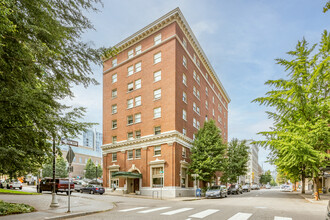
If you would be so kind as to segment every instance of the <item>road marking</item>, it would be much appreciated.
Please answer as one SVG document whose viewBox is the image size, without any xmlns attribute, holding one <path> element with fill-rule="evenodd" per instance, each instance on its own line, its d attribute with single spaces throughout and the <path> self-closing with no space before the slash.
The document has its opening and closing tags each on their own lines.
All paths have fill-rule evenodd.
<svg viewBox="0 0 330 220">
<path fill-rule="evenodd" d="M 280 217 L 276 216 L 275 215 L 274 220 L 292 220 L 292 218 L 284 217 Z"/>
<path fill-rule="evenodd" d="M 119 212 L 125 212 L 137 210 L 146 208 L 148 207 L 137 207 L 135 208 L 126 209 L 122 210 L 119 210 Z"/>
<path fill-rule="evenodd" d="M 188 217 L 196 218 L 200 218 L 200 219 L 212 214 L 217 212 L 220 210 L 214 209 L 207 209 L 207 210 L 200 212 L 190 216 Z"/>
<path fill-rule="evenodd" d="M 266 209 L 268 207 L 254 207 L 257 208 L 262 209 Z"/>
<path fill-rule="evenodd" d="M 162 215 L 172 215 L 183 212 L 193 209 L 194 208 L 182 208 L 180 209 L 179 209 L 163 213 L 160 214 Z"/>
<path fill-rule="evenodd" d="M 161 207 L 159 208 L 150 209 L 146 210 L 137 212 L 139 213 L 143 213 L 143 214 L 152 212 L 161 210 L 171 208 L 169 207 Z"/>
<path fill-rule="evenodd" d="M 252 215 L 251 213 L 243 213 L 239 212 L 227 220 L 245 220 L 249 219 Z"/>
</svg>

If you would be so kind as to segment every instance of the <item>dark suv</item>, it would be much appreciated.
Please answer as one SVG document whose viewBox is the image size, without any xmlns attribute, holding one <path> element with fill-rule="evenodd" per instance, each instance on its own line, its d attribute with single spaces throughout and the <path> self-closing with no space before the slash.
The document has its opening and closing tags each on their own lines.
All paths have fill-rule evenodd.
<svg viewBox="0 0 330 220">
<path fill-rule="evenodd" d="M 56 186 L 55 190 L 56 194 L 58 192 L 66 192 L 67 196 L 69 193 L 69 181 L 68 179 L 56 178 L 55 181 L 55 186 Z M 41 180 L 40 185 L 37 185 L 37 192 L 41 193 L 44 191 L 48 191 L 52 192 L 53 190 L 53 183 L 52 178 L 46 178 Z M 74 190 L 74 185 L 73 181 L 71 181 L 70 186 L 70 195 Z"/>
</svg>

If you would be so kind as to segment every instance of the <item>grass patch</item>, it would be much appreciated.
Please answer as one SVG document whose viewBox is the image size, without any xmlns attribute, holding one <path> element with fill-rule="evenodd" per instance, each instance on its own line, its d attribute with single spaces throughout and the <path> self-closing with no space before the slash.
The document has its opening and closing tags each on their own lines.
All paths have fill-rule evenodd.
<svg viewBox="0 0 330 220">
<path fill-rule="evenodd" d="M 20 191 L 16 190 L 2 189 L 0 187 L 0 194 L 15 194 L 30 195 L 40 195 L 39 193 L 35 193 Z"/>
<path fill-rule="evenodd" d="M 27 213 L 32 212 L 35 210 L 34 207 L 24 204 L 2 202 L 4 201 L 0 200 L 0 216 L 2 216 L 14 214 Z"/>
</svg>

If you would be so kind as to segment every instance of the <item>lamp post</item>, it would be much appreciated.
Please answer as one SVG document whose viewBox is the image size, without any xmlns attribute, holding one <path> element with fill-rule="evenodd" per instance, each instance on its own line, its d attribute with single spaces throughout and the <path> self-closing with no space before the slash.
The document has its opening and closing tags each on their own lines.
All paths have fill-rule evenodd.
<svg viewBox="0 0 330 220">
<path fill-rule="evenodd" d="M 56 164 L 56 157 L 55 140 L 55 135 L 53 135 L 53 179 L 52 196 L 52 201 L 50 205 L 50 207 L 59 207 L 59 206 L 56 196 L 56 182 L 55 178 L 56 170 L 55 172 Z"/>
</svg>

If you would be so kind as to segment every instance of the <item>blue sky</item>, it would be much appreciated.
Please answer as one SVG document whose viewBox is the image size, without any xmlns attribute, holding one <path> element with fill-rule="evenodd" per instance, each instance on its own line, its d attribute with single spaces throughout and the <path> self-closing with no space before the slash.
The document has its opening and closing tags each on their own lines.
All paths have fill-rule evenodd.
<svg viewBox="0 0 330 220">
<path fill-rule="evenodd" d="M 264 0 L 233 0 L 229 1 L 221 0 L 168 0 L 164 1 L 156 0 L 134 0 L 112 1 L 104 0 L 104 6 L 99 13 L 92 13 L 88 14 L 95 27 L 96 31 L 90 31 L 84 34 L 84 40 L 94 42 L 95 46 L 112 46 L 134 33 L 173 9 L 179 7 L 193 31 L 208 58 L 231 99 L 229 106 L 229 140 L 233 138 L 259 140 L 263 138 L 256 133 L 269 129 L 273 122 L 267 118 L 265 107 L 251 102 L 255 98 L 262 96 L 270 89 L 263 84 L 267 80 L 287 77 L 284 69 L 275 63 L 275 58 L 288 58 L 286 52 L 293 49 L 298 41 L 304 37 L 310 44 L 319 42 L 323 29 L 329 29 L 330 19 L 330 13 L 321 13 L 326 0 L 278 0 L 274 1 Z M 70 104 L 87 107 L 86 121 L 99 123 L 97 130 L 102 131 L 102 67 L 94 67 L 95 78 L 100 82 L 100 86 L 91 86 L 86 89 L 82 87 L 74 87 L 75 97 Z M 263 165 L 264 169 L 274 169 L 274 167 L 265 162 L 268 154 L 268 150 L 260 149 L 259 154 L 259 163 Z"/>
</svg>

